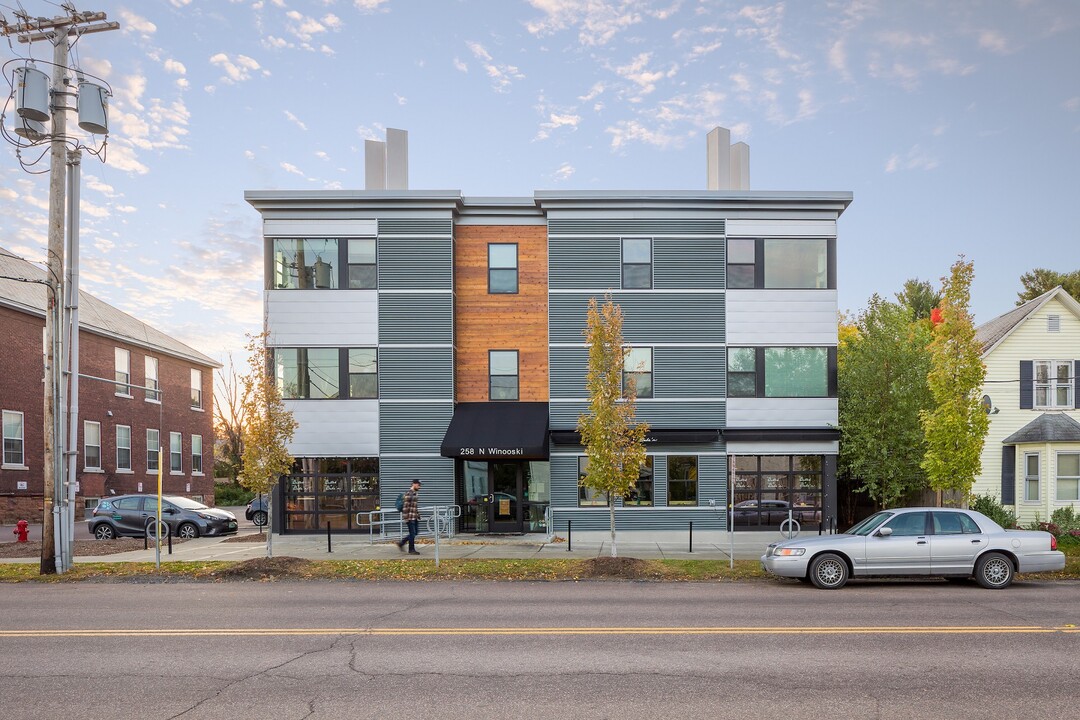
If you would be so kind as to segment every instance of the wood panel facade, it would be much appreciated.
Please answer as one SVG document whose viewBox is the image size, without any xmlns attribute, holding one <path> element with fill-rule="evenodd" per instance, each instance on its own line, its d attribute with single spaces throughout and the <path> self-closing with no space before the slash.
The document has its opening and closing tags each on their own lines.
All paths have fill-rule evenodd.
<svg viewBox="0 0 1080 720">
<path fill-rule="evenodd" d="M 549 396 L 548 365 L 548 297 L 547 228 L 542 225 L 490 226 L 461 225 L 455 228 L 454 259 L 455 360 L 455 399 L 459 402 L 489 402 L 488 350 L 518 350 L 519 401 L 547 402 Z M 518 245 L 518 292 L 514 294 L 489 294 L 488 289 L 488 245 L 492 243 L 513 243 Z"/>
</svg>

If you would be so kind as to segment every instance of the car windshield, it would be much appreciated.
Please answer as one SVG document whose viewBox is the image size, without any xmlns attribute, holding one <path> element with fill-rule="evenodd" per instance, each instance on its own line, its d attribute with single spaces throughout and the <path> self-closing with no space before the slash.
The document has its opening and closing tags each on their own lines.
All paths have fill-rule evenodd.
<svg viewBox="0 0 1080 720">
<path fill-rule="evenodd" d="M 882 511 L 868 517 L 847 530 L 845 534 L 854 535 L 865 536 L 870 534 L 880 525 L 893 515 L 894 513 L 886 511 Z"/>
<path fill-rule="evenodd" d="M 179 497 L 170 497 L 169 501 L 180 508 L 188 510 L 199 510 L 210 509 L 204 504 L 187 498 Z"/>
</svg>

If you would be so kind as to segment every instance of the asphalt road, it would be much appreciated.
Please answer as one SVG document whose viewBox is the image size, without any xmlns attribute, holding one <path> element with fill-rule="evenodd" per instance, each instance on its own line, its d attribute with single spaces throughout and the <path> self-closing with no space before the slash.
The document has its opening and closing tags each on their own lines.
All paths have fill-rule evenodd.
<svg viewBox="0 0 1080 720">
<path fill-rule="evenodd" d="M 0 585 L 0 704 L 6 717 L 115 718 L 520 718 L 995 718 L 1074 718 L 1080 665 L 1080 584 L 1022 582 L 1005 591 L 988 591 L 966 582 L 859 582 L 837 592 L 819 591 L 791 580 L 734 584 L 595 582 L 569 583 L 307 583 Z"/>
</svg>

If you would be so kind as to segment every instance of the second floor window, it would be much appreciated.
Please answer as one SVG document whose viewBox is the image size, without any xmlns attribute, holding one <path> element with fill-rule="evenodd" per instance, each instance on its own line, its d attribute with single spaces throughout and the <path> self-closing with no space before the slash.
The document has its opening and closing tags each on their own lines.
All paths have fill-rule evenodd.
<svg viewBox="0 0 1080 720">
<path fill-rule="evenodd" d="M 1063 408 L 1071 409 L 1074 405 L 1073 401 L 1074 381 L 1072 377 L 1073 361 L 1034 361 L 1035 403 L 1036 408 L 1054 409 Z"/>
<path fill-rule="evenodd" d="M 115 390 L 116 394 L 130 396 L 130 351 L 120 348 L 115 348 L 115 374 L 116 386 Z"/>
<path fill-rule="evenodd" d="M 728 397 L 765 397 L 770 398 L 835 397 L 835 349 L 824 347 L 751 347 L 751 348 L 728 348 Z"/>
<path fill-rule="evenodd" d="M 349 397 L 355 399 L 378 398 L 378 369 L 377 350 L 373 348 L 351 348 L 347 351 L 349 356 L 348 367 L 349 377 L 348 381 Z"/>
<path fill-rule="evenodd" d="M 727 287 L 733 289 L 820 289 L 835 288 L 835 272 L 830 272 L 830 241 L 824 238 L 732 238 L 727 241 Z"/>
<path fill-rule="evenodd" d="M 507 244 L 493 243 L 488 245 L 488 294 L 516 294 L 518 290 L 518 244 Z"/>
<path fill-rule="evenodd" d="M 159 363 L 157 358 L 147 356 L 145 359 L 145 385 L 148 389 L 146 391 L 146 399 L 155 402 L 160 402 L 161 398 L 158 370 L 159 372 Z"/>
<path fill-rule="evenodd" d="M 624 357 L 623 380 L 623 392 L 626 393 L 629 386 L 633 384 L 638 398 L 653 398 L 653 364 L 651 348 L 629 348 Z"/>
<path fill-rule="evenodd" d="M 116 428 L 116 464 L 117 470 L 129 471 L 132 469 L 131 446 L 131 431 L 130 426 L 118 425 Z"/>
<path fill-rule="evenodd" d="M 490 400 L 519 400 L 519 385 L 518 352 L 514 350 L 491 350 L 489 354 L 489 392 Z"/>
<path fill-rule="evenodd" d="M 274 352 L 277 383 L 284 399 L 337 399 L 340 395 L 339 360 L 339 348 L 277 348 Z"/>
<path fill-rule="evenodd" d="M 337 239 L 275 239 L 273 243 L 274 253 L 271 289 L 337 289 L 339 286 L 336 272 L 339 268 L 338 251 L 339 244 Z"/>
<path fill-rule="evenodd" d="M 372 238 L 353 238 L 348 240 L 348 288 L 353 289 L 377 289 L 376 239 Z"/>
<path fill-rule="evenodd" d="M 652 240 L 648 238 L 623 238 L 622 243 L 622 289 L 652 289 Z"/>
<path fill-rule="evenodd" d="M 24 417 L 22 412 L 4 410 L 2 414 L 3 430 L 3 455 L 2 464 L 7 465 L 22 466 L 24 462 L 24 432 L 23 427 Z"/>
<path fill-rule="evenodd" d="M 202 374 L 201 370 L 195 369 L 191 369 L 190 377 L 191 379 L 191 407 L 195 409 L 202 409 L 203 405 L 202 392 Z"/>
</svg>

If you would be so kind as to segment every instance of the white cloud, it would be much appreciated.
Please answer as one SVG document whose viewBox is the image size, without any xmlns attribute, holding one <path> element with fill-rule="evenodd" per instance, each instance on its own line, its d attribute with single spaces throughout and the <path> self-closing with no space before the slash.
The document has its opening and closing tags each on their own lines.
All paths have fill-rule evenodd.
<svg viewBox="0 0 1080 720">
<path fill-rule="evenodd" d="M 150 35 L 156 32 L 157 28 L 155 24 L 148 20 L 125 9 L 121 9 L 119 13 L 121 20 L 121 28 L 123 33 L 137 32 L 146 35 Z"/>
<path fill-rule="evenodd" d="M 1080 96 L 1076 96 L 1067 100 L 1063 103 L 1063 107 L 1067 110 L 1073 112 L 1080 110 Z"/>
<path fill-rule="evenodd" d="M 574 174 L 575 168 L 570 163 L 566 162 L 561 165 L 556 171 L 554 177 L 555 181 L 559 182 L 567 180 Z"/>
<path fill-rule="evenodd" d="M 262 70 L 262 76 L 270 76 L 269 71 L 263 70 L 257 60 L 243 54 L 239 54 L 232 58 L 225 53 L 217 53 L 210 58 L 209 62 L 222 68 L 226 75 L 220 80 L 227 84 L 234 84 L 249 80 L 254 72 Z"/>
<path fill-rule="evenodd" d="M 505 93 L 510 91 L 513 80 L 522 79 L 526 76 L 514 65 L 496 63 L 488 51 L 479 43 L 467 40 L 466 45 L 482 63 L 493 84 L 493 88 L 496 92 Z"/>
<path fill-rule="evenodd" d="M 453 60 L 453 64 L 455 68 L 461 72 L 468 73 L 468 67 L 466 63 L 455 57 Z"/>
<path fill-rule="evenodd" d="M 529 0 L 530 4 L 545 15 L 541 18 L 527 22 L 526 27 L 529 32 L 539 37 L 552 34 L 571 27 L 577 27 L 579 43 L 588 46 L 597 46 L 606 44 L 620 32 L 642 21 L 642 11 L 649 11 L 649 3 L 644 0 L 623 0 L 619 2 L 599 2 L 595 0 Z"/>
<path fill-rule="evenodd" d="M 829 67 L 839 72 L 846 77 L 849 76 L 849 72 L 847 62 L 847 54 L 845 42 L 842 38 L 831 45 L 828 52 L 828 61 Z"/>
<path fill-rule="evenodd" d="M 630 64 L 616 67 L 615 72 L 620 76 L 637 84 L 641 90 L 641 95 L 649 94 L 654 91 L 656 87 L 655 83 L 665 77 L 665 71 L 650 71 L 646 69 L 651 57 L 651 53 L 641 53 L 634 58 Z"/>
<path fill-rule="evenodd" d="M 308 129 L 305 123 L 298 119 L 291 111 L 285 110 L 284 113 L 287 119 L 301 129 L 305 131 Z"/>
<path fill-rule="evenodd" d="M 384 141 L 384 128 L 380 125 L 376 125 L 373 129 L 366 126 L 358 126 L 356 132 L 365 140 Z"/>
<path fill-rule="evenodd" d="M 938 167 L 939 163 L 937 159 L 929 154 L 924 148 L 916 144 L 904 155 L 897 153 L 892 154 L 887 161 L 885 167 L 885 173 L 893 173 L 899 170 L 932 170 Z"/>
<path fill-rule="evenodd" d="M 406 105 L 408 101 L 406 97 L 394 93 L 394 96 L 399 106 L 400 105 Z"/>
<path fill-rule="evenodd" d="M 582 96 L 578 96 L 578 100 L 586 102 L 590 101 L 594 99 L 604 92 L 606 86 L 601 82 L 596 82 L 590 89 L 589 93 Z"/>
<path fill-rule="evenodd" d="M 785 7 L 782 2 L 772 6 L 744 6 L 737 14 L 738 18 L 749 21 L 754 27 L 743 27 L 737 30 L 737 35 L 743 37 L 760 38 L 768 49 L 773 51 L 780 59 L 787 60 L 799 59 L 797 55 L 786 48 L 781 41 L 783 16 L 785 11 Z"/>
<path fill-rule="evenodd" d="M 354 0 L 353 3 L 356 9 L 362 12 L 369 13 L 379 11 L 384 4 L 388 2 L 388 0 Z"/>
<path fill-rule="evenodd" d="M 1011 51 L 1008 43 L 1002 34 L 994 30 L 987 29 L 979 32 L 979 46 L 984 49 L 988 50 L 997 54 L 1006 54 Z"/>
<path fill-rule="evenodd" d="M 605 132 L 612 135 L 611 147 L 615 151 L 632 142 L 639 142 L 657 147 L 662 149 L 675 146 L 681 146 L 685 140 L 685 136 L 675 135 L 661 128 L 653 129 L 648 128 L 637 120 L 623 120 L 613 126 L 606 128 Z"/>
<path fill-rule="evenodd" d="M 579 115 L 571 113 L 562 114 L 551 112 L 548 116 L 548 120 L 544 122 L 540 123 L 540 128 L 534 140 L 543 140 L 548 138 L 553 131 L 561 127 L 568 127 L 575 130 L 582 119 Z"/>
<path fill-rule="evenodd" d="M 246 159 L 250 160 L 254 160 L 256 156 L 254 152 L 249 150 L 245 150 L 243 154 Z"/>
<path fill-rule="evenodd" d="M 165 61 L 163 65 L 165 71 L 169 73 L 180 75 L 186 75 L 186 67 L 180 62 L 170 58 Z"/>
<path fill-rule="evenodd" d="M 280 167 L 289 173 L 304 177 L 304 173 L 298 168 L 296 166 L 286 162 L 281 162 Z"/>
<path fill-rule="evenodd" d="M 137 208 L 133 206 L 127 205 L 122 205 L 118 206 L 114 206 L 116 211 L 128 214 L 137 212 Z"/>
</svg>

